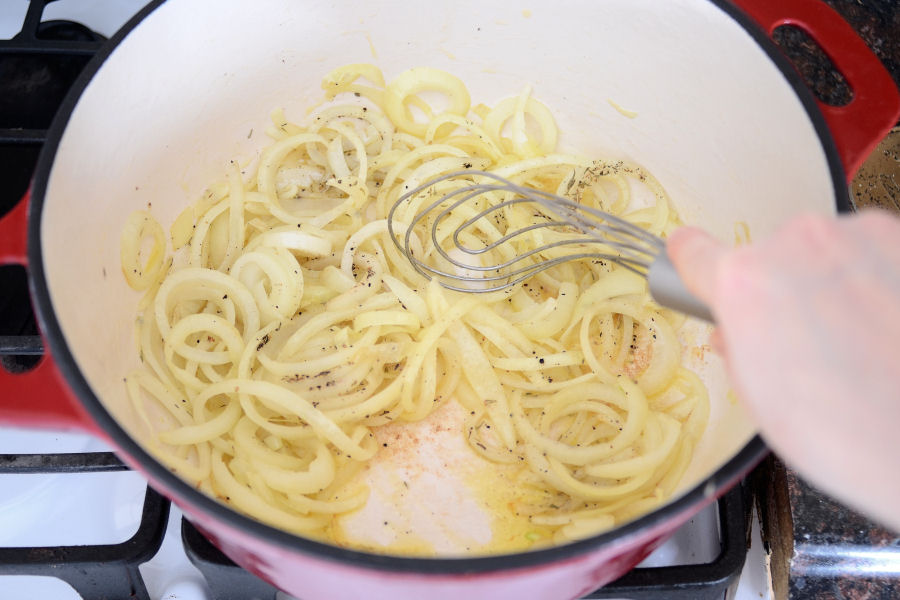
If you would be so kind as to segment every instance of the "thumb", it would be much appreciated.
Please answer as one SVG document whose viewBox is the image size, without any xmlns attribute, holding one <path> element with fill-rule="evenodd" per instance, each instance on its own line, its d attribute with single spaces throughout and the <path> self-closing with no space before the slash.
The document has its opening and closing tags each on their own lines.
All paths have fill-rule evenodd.
<svg viewBox="0 0 900 600">
<path fill-rule="evenodd" d="M 723 244 L 704 231 L 693 227 L 681 227 L 670 234 L 667 241 L 667 251 L 670 258 L 688 290 L 708 305 L 712 306 L 713 295 L 719 262 L 725 254 L 727 250 Z"/>
</svg>

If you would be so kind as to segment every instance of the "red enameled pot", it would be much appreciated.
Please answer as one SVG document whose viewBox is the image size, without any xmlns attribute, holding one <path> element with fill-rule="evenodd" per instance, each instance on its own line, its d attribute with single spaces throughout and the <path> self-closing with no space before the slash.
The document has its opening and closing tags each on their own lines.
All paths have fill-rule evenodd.
<svg viewBox="0 0 900 600">
<path fill-rule="evenodd" d="M 847 181 L 900 115 L 900 98 L 889 75 L 867 47 L 835 12 L 817 0 L 644 0 L 560 1 L 517 5 L 483 0 L 413 1 L 172 0 L 151 2 L 90 63 L 61 107 L 42 152 L 30 196 L 0 222 L 0 262 L 27 265 L 39 323 L 50 352 L 34 370 L 21 376 L 0 371 L 0 421 L 27 427 L 80 428 L 106 439 L 130 466 L 140 471 L 234 561 L 292 594 L 307 598 L 575 598 L 620 576 L 654 550 L 668 535 L 739 479 L 764 455 L 766 449 L 738 404 L 728 400 L 728 384 L 715 357 L 708 353 L 696 365 L 711 391 L 712 418 L 680 490 L 667 505 L 612 531 L 553 549 L 490 557 L 424 559 L 377 555 L 314 542 L 256 522 L 207 497 L 172 474 L 143 449 L 121 379 L 137 362 L 131 338 L 136 298 L 119 275 L 118 238 L 127 214 L 147 204 L 165 225 L 236 157 L 253 157 L 265 141 L 262 133 L 272 108 L 282 107 L 297 120 L 321 95 L 320 80 L 331 68 L 354 62 L 374 62 L 389 78 L 414 65 L 450 70 L 466 82 L 474 100 L 489 103 L 517 93 L 528 83 L 559 119 L 560 146 L 591 156 L 618 156 L 644 165 L 663 183 L 684 219 L 732 240 L 734 224 L 742 221 L 759 237 L 799 211 L 830 213 L 849 209 Z M 784 23 L 802 28 L 825 49 L 854 92 L 850 104 L 836 108 L 819 104 L 769 36 Z M 638 114 L 632 119 L 613 108 L 611 101 Z"/>
</svg>

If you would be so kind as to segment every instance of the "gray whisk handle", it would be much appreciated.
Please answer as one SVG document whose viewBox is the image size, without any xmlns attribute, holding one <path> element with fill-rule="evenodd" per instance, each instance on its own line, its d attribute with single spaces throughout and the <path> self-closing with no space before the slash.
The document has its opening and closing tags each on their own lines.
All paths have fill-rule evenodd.
<svg viewBox="0 0 900 600">
<path fill-rule="evenodd" d="M 708 307 L 691 293 L 687 289 L 664 249 L 656 258 L 648 270 L 647 277 L 650 292 L 656 302 L 664 306 L 707 321 L 713 324 L 714 320 Z"/>
</svg>

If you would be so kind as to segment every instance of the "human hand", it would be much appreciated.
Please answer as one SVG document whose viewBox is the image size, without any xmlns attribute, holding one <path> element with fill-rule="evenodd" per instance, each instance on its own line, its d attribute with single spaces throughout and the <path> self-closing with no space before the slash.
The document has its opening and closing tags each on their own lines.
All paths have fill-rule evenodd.
<svg viewBox="0 0 900 600">
<path fill-rule="evenodd" d="M 819 488 L 900 531 L 900 430 L 900 221 L 878 211 L 843 217 L 802 216 L 791 221 L 770 238 L 732 250 L 694 227 L 677 229 L 669 238 L 667 251 L 689 290 L 710 306 L 718 325 L 712 343 L 723 357 L 737 393 L 755 419 L 766 442 L 779 455 Z"/>
</svg>

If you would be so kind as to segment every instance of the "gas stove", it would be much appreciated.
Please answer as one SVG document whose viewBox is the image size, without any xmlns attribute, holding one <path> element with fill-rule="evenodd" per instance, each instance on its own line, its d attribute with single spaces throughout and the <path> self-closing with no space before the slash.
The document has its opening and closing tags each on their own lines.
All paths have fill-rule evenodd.
<svg viewBox="0 0 900 600">
<path fill-rule="evenodd" d="M 0 584 L 0 596 L 7 600 L 50 598 L 62 600 L 113 598 L 205 600 L 290 599 L 229 561 L 182 518 L 180 511 L 151 489 L 139 475 L 126 469 L 103 444 L 86 436 L 30 431 L 13 431 L 0 429 Z M 612 585 L 587 596 L 591 598 L 698 598 L 726 598 L 726 592 L 739 599 L 765 597 L 754 591 L 750 564 L 736 585 L 746 552 L 746 507 L 743 490 L 737 489 L 692 520 L 634 571 Z"/>
<path fill-rule="evenodd" d="M 0 596 L 3 600 L 120 598 L 201 600 L 210 599 L 290 598 L 229 561 L 183 518 L 180 510 L 150 488 L 140 475 L 127 469 L 103 442 L 83 434 L 0 428 Z M 0 203 L 0 217 L 15 207 L 26 191 L 37 156 L 56 108 L 79 72 L 106 40 L 146 3 L 141 0 L 4 0 L 0 5 Z M 755 600 L 773 598 L 768 567 L 769 559 L 752 506 L 750 486 L 744 483 L 701 512 L 632 572 L 587 598 Z M 43 351 L 30 306 L 24 269 L 0 266 L 0 367 L 16 373 L 34 367 Z"/>
</svg>

